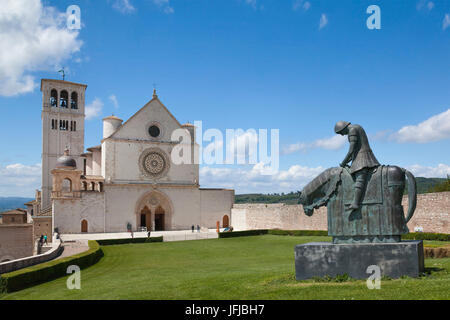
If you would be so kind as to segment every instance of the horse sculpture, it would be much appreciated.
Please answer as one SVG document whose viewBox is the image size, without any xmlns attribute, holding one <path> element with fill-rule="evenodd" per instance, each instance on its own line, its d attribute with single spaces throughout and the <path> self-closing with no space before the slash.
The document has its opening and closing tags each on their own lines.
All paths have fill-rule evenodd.
<svg viewBox="0 0 450 320">
<path fill-rule="evenodd" d="M 328 234 L 333 237 L 333 243 L 392 243 L 401 241 L 401 235 L 409 232 L 407 224 L 414 214 L 417 199 L 416 182 L 412 173 L 402 168 L 395 166 L 379 166 L 370 170 L 366 187 L 361 202 L 361 207 L 357 210 L 348 210 L 348 205 L 352 202 L 354 190 L 353 185 L 355 183 L 348 167 L 334 167 L 326 170 L 305 186 L 300 196 L 300 202 L 303 206 L 304 213 L 310 217 L 317 208 L 327 205 Z M 402 202 L 406 179 L 408 184 L 408 211 L 405 218 Z"/>
</svg>

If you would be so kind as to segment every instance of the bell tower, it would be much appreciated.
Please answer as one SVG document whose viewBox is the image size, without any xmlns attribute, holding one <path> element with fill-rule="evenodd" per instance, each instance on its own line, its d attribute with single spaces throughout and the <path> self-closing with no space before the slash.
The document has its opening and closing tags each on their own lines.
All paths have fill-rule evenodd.
<svg viewBox="0 0 450 320">
<path fill-rule="evenodd" d="M 84 151 L 84 131 L 85 109 L 85 93 L 87 85 L 60 80 L 46 79 L 41 79 L 41 90 L 43 98 L 42 115 L 42 185 L 41 210 L 45 211 L 51 206 L 52 178 L 51 172 L 55 167 L 57 163 L 57 159 L 63 155 L 66 148 L 70 148 L 72 157 L 76 160 L 78 169 L 83 167 L 81 155 Z"/>
</svg>

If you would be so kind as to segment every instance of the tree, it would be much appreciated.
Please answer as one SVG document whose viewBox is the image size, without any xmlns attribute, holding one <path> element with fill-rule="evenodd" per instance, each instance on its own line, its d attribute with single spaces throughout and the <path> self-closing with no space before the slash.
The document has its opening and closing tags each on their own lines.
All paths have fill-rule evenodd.
<svg viewBox="0 0 450 320">
<path fill-rule="evenodd" d="M 428 192 L 443 192 L 450 191 L 450 177 L 448 174 L 447 176 L 447 180 L 431 188 L 430 188 Z"/>
</svg>

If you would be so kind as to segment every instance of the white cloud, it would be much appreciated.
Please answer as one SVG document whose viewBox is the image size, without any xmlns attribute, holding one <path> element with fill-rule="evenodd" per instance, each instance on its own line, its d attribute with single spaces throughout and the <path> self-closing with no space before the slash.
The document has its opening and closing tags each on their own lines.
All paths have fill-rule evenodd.
<svg viewBox="0 0 450 320">
<path fill-rule="evenodd" d="M 221 187 L 232 188 L 236 190 L 236 194 L 245 193 L 263 193 L 286 192 L 301 190 L 307 184 L 325 169 L 323 167 L 311 168 L 298 165 L 291 166 L 288 170 L 282 170 L 273 175 L 266 175 L 262 174 L 265 168 L 261 163 L 254 165 L 251 169 L 235 168 L 220 168 L 202 167 L 200 170 L 200 181 L 202 187 Z"/>
<path fill-rule="evenodd" d="M 432 167 L 424 166 L 416 164 L 408 167 L 406 168 L 410 171 L 417 177 L 438 178 L 446 178 L 448 174 L 449 176 L 450 174 L 450 166 L 445 164 L 440 164 L 436 167 Z"/>
<path fill-rule="evenodd" d="M 152 2 L 163 10 L 165 14 L 170 14 L 174 13 L 174 9 L 173 8 L 170 4 L 170 0 L 152 0 Z"/>
<path fill-rule="evenodd" d="M 257 8 L 257 1 L 255 0 L 245 0 L 246 3 L 251 6 L 255 9 Z"/>
<path fill-rule="evenodd" d="M 431 11 L 434 7 L 435 6 L 434 2 L 425 0 L 421 0 L 417 3 L 416 8 L 419 11 L 425 8 L 429 11 Z"/>
<path fill-rule="evenodd" d="M 109 96 L 109 99 L 112 103 L 115 109 L 118 109 L 119 108 L 119 104 L 117 98 L 114 94 L 113 94 Z"/>
<path fill-rule="evenodd" d="M 6 197 L 15 196 L 34 197 L 36 189 L 39 189 L 41 184 L 41 164 L 32 165 L 12 164 L 4 167 L 0 165 L 0 195 Z"/>
<path fill-rule="evenodd" d="M 376 141 L 377 140 L 384 140 L 388 138 L 392 133 L 392 130 L 390 129 L 385 129 L 387 130 L 383 130 L 376 132 L 378 133 L 373 134 L 369 134 L 369 138 L 370 142 L 372 140 Z"/>
<path fill-rule="evenodd" d="M 254 157 L 256 158 L 257 154 L 258 136 L 256 132 L 252 130 L 248 130 L 241 134 L 237 134 L 235 137 L 227 147 L 227 151 L 232 155 L 233 151 L 236 156 L 238 163 L 244 163 L 247 158 Z"/>
<path fill-rule="evenodd" d="M 82 41 L 78 39 L 79 31 L 67 29 L 67 16 L 65 12 L 60 12 L 52 7 L 45 7 L 40 0 L 2 0 L 0 8 L 0 96 L 12 96 L 32 92 L 37 85 L 32 73 L 38 71 L 55 71 L 60 64 L 71 57 L 75 53 L 79 51 L 82 45 Z"/>
<path fill-rule="evenodd" d="M 297 152 L 306 152 L 312 149 L 317 149 L 317 148 L 329 150 L 337 150 L 343 147 L 347 140 L 345 136 L 335 135 L 329 138 L 319 139 L 311 143 L 304 143 L 302 142 L 294 144 L 289 145 L 283 148 L 282 153 L 285 154 L 291 154 Z"/>
<path fill-rule="evenodd" d="M 398 142 L 402 143 L 411 142 L 420 143 L 424 143 L 446 139 L 450 138 L 450 108 L 448 110 L 432 117 L 422 122 L 417 125 L 412 125 L 406 126 L 402 128 L 396 133 L 392 134 L 390 138 Z"/>
<path fill-rule="evenodd" d="M 301 9 L 305 11 L 309 10 L 310 6 L 311 8 L 311 3 L 309 1 L 299 0 L 295 0 L 293 3 L 292 7 L 294 11 Z"/>
<path fill-rule="evenodd" d="M 444 31 L 445 30 L 450 26 L 450 14 L 445 14 L 445 18 L 444 16 L 442 27 Z"/>
<path fill-rule="evenodd" d="M 104 104 L 103 103 L 100 98 L 95 98 L 95 100 L 86 106 L 85 115 L 86 113 L 86 120 L 90 120 L 100 115 Z"/>
<path fill-rule="evenodd" d="M 137 10 L 135 8 L 130 1 L 131 0 L 114 0 L 112 7 L 116 10 L 122 13 L 127 14 L 133 13 Z"/>
<path fill-rule="evenodd" d="M 326 15 L 327 14 L 322 14 L 319 22 L 319 30 L 323 29 L 328 23 L 328 19 Z"/>
</svg>

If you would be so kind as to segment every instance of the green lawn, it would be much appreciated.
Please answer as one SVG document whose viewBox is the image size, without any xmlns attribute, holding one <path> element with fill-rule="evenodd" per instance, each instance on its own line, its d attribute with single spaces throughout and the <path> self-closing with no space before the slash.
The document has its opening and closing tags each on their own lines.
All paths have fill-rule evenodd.
<svg viewBox="0 0 450 320">
<path fill-rule="evenodd" d="M 260 236 L 162 243 L 118 245 L 103 247 L 105 255 L 99 263 L 81 272 L 81 290 L 67 290 L 66 285 L 66 277 L 18 292 L 2 296 L 3 299 L 198 299 L 450 299 L 450 259 L 427 259 L 425 264 L 430 275 L 416 279 L 385 280 L 381 282 L 381 290 L 369 290 L 363 280 L 339 283 L 333 282 L 295 281 L 294 248 L 296 244 L 314 241 L 329 241 L 328 237 L 300 237 L 265 235 Z"/>
</svg>

